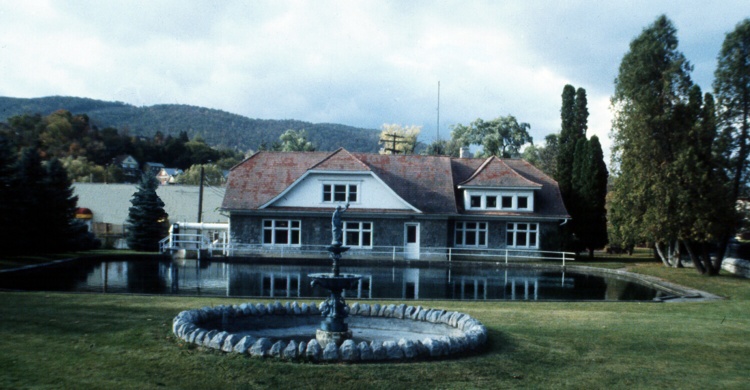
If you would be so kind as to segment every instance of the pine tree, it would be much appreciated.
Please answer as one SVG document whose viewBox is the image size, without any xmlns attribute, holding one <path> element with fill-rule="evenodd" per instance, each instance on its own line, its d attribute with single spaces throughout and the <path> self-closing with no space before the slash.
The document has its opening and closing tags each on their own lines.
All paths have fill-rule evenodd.
<svg viewBox="0 0 750 390">
<path fill-rule="evenodd" d="M 163 202 L 156 193 L 159 184 L 155 177 L 148 175 L 143 175 L 138 187 L 131 200 L 132 207 L 129 208 L 129 216 L 126 223 L 127 227 L 127 241 L 130 248 L 142 251 L 157 251 L 159 248 L 159 241 L 166 236 L 168 229 L 168 215 L 165 211 Z"/>
<path fill-rule="evenodd" d="M 14 241 L 12 236 L 15 229 L 13 227 L 18 217 L 16 214 L 15 197 L 12 191 L 12 187 L 15 171 L 16 155 L 9 139 L 0 133 L 0 248 L 10 248 Z"/>
<path fill-rule="evenodd" d="M 41 206 L 45 204 L 46 200 L 43 196 L 44 192 L 44 181 L 46 176 L 39 153 L 35 148 L 26 148 L 21 151 L 21 155 L 15 165 L 15 175 L 11 181 L 10 190 L 13 199 L 14 215 L 16 220 L 14 225 L 13 244 L 12 248 L 19 252 L 37 252 L 48 249 L 41 245 L 47 235 L 56 232 L 43 230 L 46 218 L 45 211 Z"/>
<path fill-rule="evenodd" d="M 558 143 L 559 152 L 558 156 L 557 171 L 556 179 L 558 182 L 563 199 L 566 205 L 570 202 L 571 186 L 572 181 L 574 156 L 577 139 L 576 135 L 577 133 L 575 123 L 575 88 L 571 85 L 565 85 L 562 95 L 562 104 L 561 113 L 562 127 Z"/>
<path fill-rule="evenodd" d="M 38 206 L 45 216 L 44 229 L 51 234 L 44 234 L 49 250 L 63 250 L 71 248 L 74 235 L 72 224 L 75 216 L 75 210 L 77 206 L 77 196 L 73 195 L 72 185 L 62 164 L 58 159 L 54 158 L 45 164 L 45 176 L 43 180 L 42 195 L 45 201 Z"/>
</svg>

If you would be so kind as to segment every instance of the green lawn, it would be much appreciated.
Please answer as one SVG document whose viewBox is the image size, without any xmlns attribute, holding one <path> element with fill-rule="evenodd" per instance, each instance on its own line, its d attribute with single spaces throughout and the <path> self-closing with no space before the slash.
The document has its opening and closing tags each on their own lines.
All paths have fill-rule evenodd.
<svg viewBox="0 0 750 390">
<path fill-rule="evenodd" d="M 631 303 L 613 302 L 591 303 L 477 302 L 413 302 L 425 306 L 464 311 L 483 322 L 489 330 L 489 345 L 486 353 L 461 359 L 413 363 L 343 364 L 299 364 L 231 355 L 183 344 L 171 334 L 171 319 L 181 310 L 211 305 L 242 303 L 242 299 L 47 293 L 0 293 L 0 388 L 274 388 L 317 389 L 332 385 L 342 388 L 505 388 L 509 387 L 564 388 L 747 388 L 750 369 L 750 281 L 730 276 L 708 278 L 696 275 L 694 269 L 665 269 L 657 263 L 625 263 L 631 271 L 648 274 L 727 297 L 724 301 L 684 303 Z"/>
</svg>

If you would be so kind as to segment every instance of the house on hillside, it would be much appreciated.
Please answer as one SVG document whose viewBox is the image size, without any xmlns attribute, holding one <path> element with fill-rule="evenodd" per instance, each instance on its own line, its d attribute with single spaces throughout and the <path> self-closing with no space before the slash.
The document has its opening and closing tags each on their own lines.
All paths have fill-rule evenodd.
<svg viewBox="0 0 750 390">
<path fill-rule="evenodd" d="M 139 169 L 139 163 L 133 156 L 129 155 L 120 155 L 115 157 L 113 161 L 116 164 L 121 168 L 123 175 L 124 182 L 129 183 L 137 183 L 141 176 L 141 172 Z"/>
<path fill-rule="evenodd" d="M 448 248 L 483 250 L 510 249 L 527 251 L 560 250 L 559 226 L 569 218 L 556 182 L 526 161 L 493 157 L 482 159 L 437 156 L 358 154 L 339 149 L 333 152 L 259 152 L 234 167 L 230 173 L 221 210 L 229 215 L 233 242 L 239 246 L 284 247 L 288 254 L 297 248 L 328 245 L 331 241 L 331 213 L 337 205 L 351 204 L 344 216 L 344 245 L 360 252 L 386 247 L 398 248 L 405 258 L 419 258 L 426 248 Z"/>
<path fill-rule="evenodd" d="M 182 169 L 174 168 L 162 168 L 156 175 L 157 180 L 159 181 L 161 185 L 175 184 L 179 175 L 183 173 Z"/>
</svg>

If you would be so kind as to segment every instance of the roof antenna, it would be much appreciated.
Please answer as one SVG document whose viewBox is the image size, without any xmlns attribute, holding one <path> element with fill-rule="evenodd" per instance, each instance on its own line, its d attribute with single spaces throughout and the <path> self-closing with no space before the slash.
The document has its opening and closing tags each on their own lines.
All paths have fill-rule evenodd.
<svg viewBox="0 0 750 390">
<path fill-rule="evenodd" d="M 440 107 L 440 81 L 438 81 L 437 103 L 437 141 L 440 141 L 440 135 L 439 131 L 440 125 L 440 117 L 439 113 Z"/>
</svg>

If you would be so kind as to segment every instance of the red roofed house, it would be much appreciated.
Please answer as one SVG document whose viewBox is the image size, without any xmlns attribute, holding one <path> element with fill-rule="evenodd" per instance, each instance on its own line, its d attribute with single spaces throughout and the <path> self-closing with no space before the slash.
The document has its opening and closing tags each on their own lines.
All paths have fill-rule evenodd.
<svg viewBox="0 0 750 390">
<path fill-rule="evenodd" d="M 340 149 L 333 152 L 259 152 L 234 167 L 229 174 L 222 210 L 229 214 L 233 243 L 261 246 L 283 246 L 288 249 L 328 245 L 331 241 L 331 214 L 336 206 L 350 203 L 350 207 L 344 215 L 344 245 L 364 251 L 387 247 L 403 248 L 404 257 L 416 259 L 425 248 L 548 250 L 559 251 L 559 226 L 569 218 L 555 181 L 524 160 L 491 158 L 484 159 L 454 158 L 441 156 L 360 154 Z"/>
</svg>

